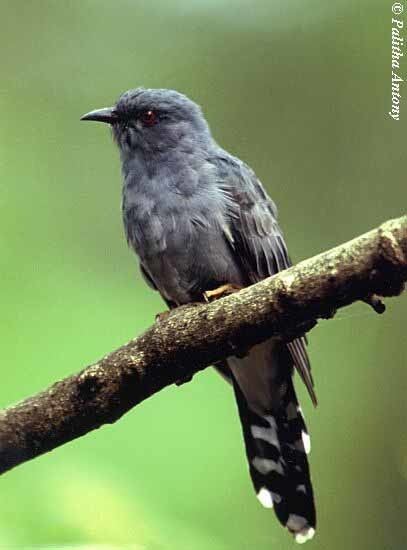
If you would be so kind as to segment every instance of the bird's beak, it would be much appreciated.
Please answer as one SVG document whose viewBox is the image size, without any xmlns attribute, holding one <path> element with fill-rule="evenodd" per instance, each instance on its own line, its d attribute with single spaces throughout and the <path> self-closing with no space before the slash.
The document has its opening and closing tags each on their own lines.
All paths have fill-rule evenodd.
<svg viewBox="0 0 407 550">
<path fill-rule="evenodd" d="M 105 108 L 94 110 L 82 116 L 80 120 L 85 121 L 94 121 L 107 123 L 112 124 L 119 120 L 117 113 L 113 107 Z"/>
</svg>

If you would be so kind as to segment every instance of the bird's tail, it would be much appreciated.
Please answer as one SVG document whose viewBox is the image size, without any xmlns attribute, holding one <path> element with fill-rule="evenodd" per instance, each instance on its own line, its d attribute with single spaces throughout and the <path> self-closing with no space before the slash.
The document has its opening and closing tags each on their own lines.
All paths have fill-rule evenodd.
<svg viewBox="0 0 407 550">
<path fill-rule="evenodd" d="M 315 532 L 316 517 L 313 494 L 307 458 L 307 454 L 310 450 L 310 440 L 302 413 L 295 392 L 291 375 L 286 382 L 287 386 L 278 408 L 260 415 L 251 409 L 238 384 L 234 379 L 234 387 L 242 425 L 251 478 L 258 498 L 263 506 L 274 509 L 278 519 L 294 536 L 297 542 L 302 543 L 312 538 Z"/>
</svg>

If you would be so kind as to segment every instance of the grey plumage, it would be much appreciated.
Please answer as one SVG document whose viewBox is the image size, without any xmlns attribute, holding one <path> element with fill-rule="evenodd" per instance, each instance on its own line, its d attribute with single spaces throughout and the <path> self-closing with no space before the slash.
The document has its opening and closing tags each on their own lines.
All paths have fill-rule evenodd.
<svg viewBox="0 0 407 550">
<path fill-rule="evenodd" d="M 252 170 L 243 162 L 220 148 L 214 140 L 200 108 L 184 95 L 171 90 L 138 88 L 124 93 L 113 107 L 89 113 L 82 118 L 110 123 L 121 157 L 124 182 L 122 208 L 124 225 L 128 243 L 138 255 L 142 272 L 150 285 L 157 289 L 170 307 L 201 300 L 204 292 L 226 284 L 247 286 L 290 266 L 290 261 L 282 233 L 277 222 L 277 209 Z M 233 384 L 238 404 L 252 480 L 260 501 L 267 507 L 274 505 L 279 520 L 302 542 L 313 536 L 315 525 L 315 511 L 306 453 L 309 440 L 292 382 L 293 366 L 297 369 L 307 387 L 312 399 L 316 403 L 304 337 L 289 343 L 271 340 L 252 349 L 245 358 L 228 358 L 221 369 Z"/>
</svg>

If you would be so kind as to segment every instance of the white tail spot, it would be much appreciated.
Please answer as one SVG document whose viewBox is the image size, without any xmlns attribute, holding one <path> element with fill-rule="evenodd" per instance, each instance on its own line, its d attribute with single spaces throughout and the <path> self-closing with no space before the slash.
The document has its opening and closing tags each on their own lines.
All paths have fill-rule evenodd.
<svg viewBox="0 0 407 550">
<path fill-rule="evenodd" d="M 300 532 L 295 535 L 295 539 L 297 543 L 302 544 L 312 539 L 315 533 L 315 529 L 311 527 L 309 527 Z"/>
<path fill-rule="evenodd" d="M 304 431 L 302 431 L 302 440 L 306 454 L 309 454 L 311 450 L 311 445 L 310 436 Z"/>
<path fill-rule="evenodd" d="M 273 508 L 273 501 L 271 493 L 264 487 L 263 486 L 257 494 L 257 497 L 261 504 L 266 508 Z"/>
<path fill-rule="evenodd" d="M 315 529 L 309 526 L 307 519 L 299 515 L 295 514 L 290 514 L 287 521 L 286 526 L 294 535 L 296 542 L 302 544 L 309 540 L 313 537 L 315 533 Z"/>
<path fill-rule="evenodd" d="M 300 532 L 306 528 L 308 524 L 308 523 L 307 519 L 302 516 L 295 514 L 290 514 L 287 521 L 286 526 L 289 530 L 295 534 Z"/>
</svg>

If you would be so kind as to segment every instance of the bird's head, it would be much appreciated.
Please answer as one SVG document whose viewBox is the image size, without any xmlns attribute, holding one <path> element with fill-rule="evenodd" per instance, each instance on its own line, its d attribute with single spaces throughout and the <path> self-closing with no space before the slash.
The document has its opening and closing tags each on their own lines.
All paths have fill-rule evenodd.
<svg viewBox="0 0 407 550">
<path fill-rule="evenodd" d="M 137 88 L 123 93 L 115 105 L 111 107 L 94 110 L 82 116 L 81 120 L 104 122 L 111 125 L 114 138 L 123 156 L 127 158 L 139 152 L 150 155 L 165 153 L 173 149 L 180 149 L 193 150 L 198 147 L 204 147 L 211 143 L 211 136 L 206 122 L 199 106 L 184 95 L 173 90 L 163 89 L 151 89 Z"/>
</svg>

